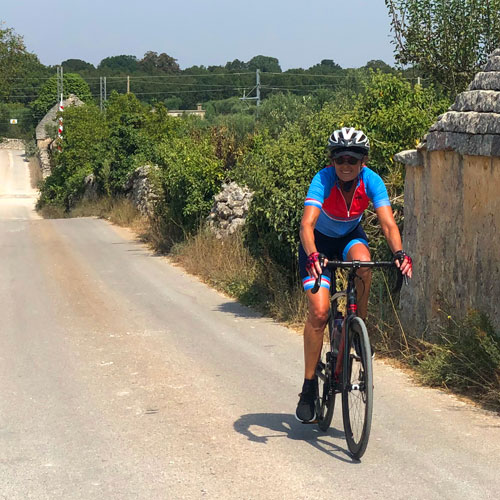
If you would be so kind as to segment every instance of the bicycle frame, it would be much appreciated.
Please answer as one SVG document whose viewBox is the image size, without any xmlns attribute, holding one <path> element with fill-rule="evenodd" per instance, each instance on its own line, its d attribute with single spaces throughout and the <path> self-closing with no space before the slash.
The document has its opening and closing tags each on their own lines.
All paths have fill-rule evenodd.
<svg viewBox="0 0 500 500">
<path fill-rule="evenodd" d="M 346 441 L 354 458 L 359 459 L 365 452 L 370 435 L 373 405 L 373 371 L 369 336 L 363 319 L 357 317 L 357 295 L 356 286 L 357 270 L 363 267 L 394 267 L 394 262 L 332 261 L 322 263 L 322 268 L 348 268 L 347 289 L 339 292 L 332 285 L 330 289 L 330 311 L 328 319 L 329 342 L 328 351 L 323 351 L 324 360 L 321 355 L 316 368 L 316 376 L 324 382 L 316 403 L 318 417 L 317 424 L 322 431 L 326 431 L 331 423 L 334 411 L 336 394 L 342 393 L 342 415 Z M 339 340 L 337 336 L 338 326 L 335 321 L 339 310 L 338 298 L 346 296 L 345 317 Z M 316 281 L 312 293 L 318 292 L 321 282 L 321 274 Z M 399 272 L 397 288 L 402 285 L 402 276 Z"/>
<path fill-rule="evenodd" d="M 348 386 L 348 372 L 342 368 L 347 365 L 349 353 L 344 349 L 349 337 L 349 327 L 353 318 L 357 316 L 357 294 L 355 282 L 357 275 L 357 270 L 365 267 L 369 268 L 380 267 L 394 267 L 394 263 L 390 261 L 353 261 L 329 261 L 325 267 L 334 270 L 337 268 L 349 268 L 348 281 L 346 290 L 341 291 L 337 291 L 330 297 L 330 314 L 334 314 L 334 306 L 340 297 L 346 296 L 346 313 L 344 316 L 344 324 L 338 347 L 338 352 L 333 377 L 335 392 L 341 392 Z M 398 273 L 398 281 L 394 290 L 400 290 L 402 282 L 402 276 Z M 321 275 L 313 288 L 313 293 L 316 293 L 321 283 Z"/>
</svg>

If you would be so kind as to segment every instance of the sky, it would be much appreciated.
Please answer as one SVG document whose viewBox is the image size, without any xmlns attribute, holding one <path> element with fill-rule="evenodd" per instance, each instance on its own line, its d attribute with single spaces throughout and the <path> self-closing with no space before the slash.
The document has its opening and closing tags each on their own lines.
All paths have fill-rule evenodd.
<svg viewBox="0 0 500 500">
<path fill-rule="evenodd" d="M 235 59 L 247 61 L 258 54 L 278 58 L 282 69 L 307 68 L 325 59 L 332 59 L 343 67 L 359 67 L 374 59 L 380 59 L 393 66 L 394 62 L 390 22 L 384 0 L 256 0 L 245 2 L 234 0 L 146 0 L 140 1 L 118 0 L 52 0 L 46 5 L 38 0 L 1 0 L 0 21 L 23 37 L 28 50 L 36 54 L 44 65 L 56 65 L 67 59 L 81 59 L 96 65 L 105 57 L 126 54 L 142 58 L 146 51 L 164 52 L 175 58 L 182 69 L 195 65 L 222 65 Z"/>
</svg>

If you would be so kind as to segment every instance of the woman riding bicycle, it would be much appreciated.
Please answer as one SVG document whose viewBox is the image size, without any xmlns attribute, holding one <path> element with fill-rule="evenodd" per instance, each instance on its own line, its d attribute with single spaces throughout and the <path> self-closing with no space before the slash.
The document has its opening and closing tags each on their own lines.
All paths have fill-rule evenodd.
<svg viewBox="0 0 500 500">
<path fill-rule="evenodd" d="M 303 422 L 315 421 L 315 400 L 317 396 L 317 383 L 315 371 L 321 352 L 324 330 L 327 322 L 329 309 L 329 289 L 332 278 L 330 270 L 321 270 L 320 257 L 324 256 L 328 259 L 371 261 L 368 239 L 361 225 L 362 216 L 371 200 L 373 204 L 381 227 L 395 260 L 403 275 L 412 276 L 412 260 L 402 249 L 401 235 L 394 218 L 386 188 L 380 176 L 365 165 L 370 148 L 369 140 L 362 131 L 345 127 L 333 132 L 329 138 L 327 147 L 332 163 L 317 173 L 312 180 L 307 194 L 300 230 L 299 266 L 301 279 L 308 298 L 308 315 L 304 330 L 304 347 L 305 373 L 303 386 L 296 412 L 297 419 Z M 361 318 L 366 319 L 369 292 L 371 281 L 371 272 L 368 268 L 358 269 L 357 275 L 362 282 L 358 288 L 358 314 Z M 316 295 L 311 292 L 318 274 L 322 274 L 321 287 Z"/>
</svg>

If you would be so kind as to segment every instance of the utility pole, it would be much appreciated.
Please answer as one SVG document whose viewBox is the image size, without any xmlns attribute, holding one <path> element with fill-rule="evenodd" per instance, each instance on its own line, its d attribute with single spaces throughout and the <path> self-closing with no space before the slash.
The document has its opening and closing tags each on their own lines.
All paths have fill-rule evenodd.
<svg viewBox="0 0 500 500">
<path fill-rule="evenodd" d="M 106 84 L 106 77 L 100 77 L 100 110 L 102 111 L 104 110 L 104 106 L 107 99 Z"/>
<path fill-rule="evenodd" d="M 131 93 L 130 92 L 130 76 L 127 76 L 127 94 Z"/>
<path fill-rule="evenodd" d="M 243 101 L 250 100 L 255 100 L 258 107 L 259 105 L 260 107 L 261 99 L 261 94 L 260 71 L 258 68 L 256 71 L 256 83 L 255 87 L 251 89 L 249 93 L 253 92 L 254 89 L 256 91 L 256 95 L 251 97 L 246 96 L 245 91 L 244 91 L 243 95 L 244 96 L 239 99 Z"/>
<path fill-rule="evenodd" d="M 63 95 L 64 91 L 63 84 L 63 67 L 58 65 L 57 70 L 57 96 L 59 100 L 59 112 L 62 113 L 64 109 L 63 104 Z M 58 120 L 58 142 L 57 147 L 60 152 L 62 151 L 63 129 L 63 119 L 61 114 Z"/>
<path fill-rule="evenodd" d="M 256 101 L 257 106 L 260 106 L 261 99 L 260 98 L 260 92 L 261 88 L 260 79 L 260 71 L 258 68 L 256 71 L 256 95 L 257 103 Z"/>
<path fill-rule="evenodd" d="M 64 91 L 63 86 L 63 67 L 61 66 L 57 66 L 57 99 L 58 99 L 60 103 L 63 99 L 63 95 Z"/>
</svg>

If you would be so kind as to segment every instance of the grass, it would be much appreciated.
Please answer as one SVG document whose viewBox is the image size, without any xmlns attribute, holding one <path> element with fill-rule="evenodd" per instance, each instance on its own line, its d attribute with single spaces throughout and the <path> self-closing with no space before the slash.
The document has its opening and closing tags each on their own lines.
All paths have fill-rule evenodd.
<svg viewBox="0 0 500 500">
<path fill-rule="evenodd" d="M 189 272 L 198 276 L 211 286 L 238 300 L 242 303 L 289 325 L 303 325 L 307 306 L 304 295 L 298 285 L 289 289 L 282 285 L 288 281 L 284 270 L 277 268 L 271 264 L 268 258 L 264 257 L 257 258 L 252 256 L 244 244 L 242 235 L 239 231 L 224 239 L 217 239 L 214 234 L 204 228 L 171 248 L 171 257 Z"/>
<path fill-rule="evenodd" d="M 40 215 L 45 218 L 96 217 L 104 218 L 119 226 L 128 227 L 140 234 L 147 233 L 149 226 L 145 217 L 140 214 L 131 201 L 125 197 L 118 198 L 106 197 L 102 197 L 92 200 L 84 200 L 78 203 L 75 207 L 68 211 L 64 207 L 57 205 L 45 204 L 39 211 Z"/>
<path fill-rule="evenodd" d="M 500 409 L 500 338 L 494 330 L 487 316 L 475 310 L 470 310 L 464 319 L 456 320 L 447 314 L 447 324 L 443 327 L 439 337 L 439 343 L 431 343 L 420 341 L 421 347 L 421 352 L 415 355 L 415 362 L 419 378 L 424 384 L 450 389 L 473 398 L 479 401 L 488 407 Z"/>
<path fill-rule="evenodd" d="M 29 160 L 30 183 L 32 188 L 38 189 L 43 179 L 42 171 L 40 165 L 38 158 L 34 156 L 30 156 L 28 162 Z"/>
</svg>

